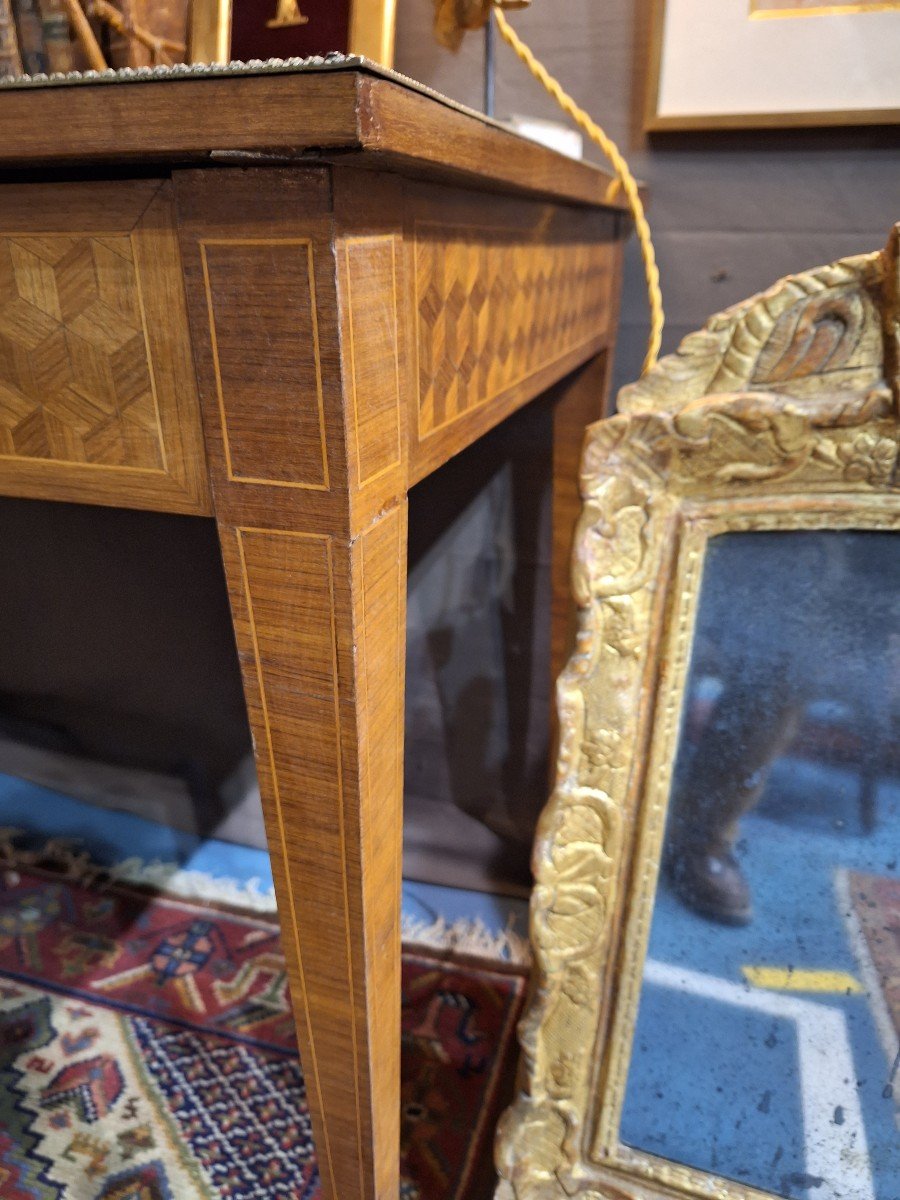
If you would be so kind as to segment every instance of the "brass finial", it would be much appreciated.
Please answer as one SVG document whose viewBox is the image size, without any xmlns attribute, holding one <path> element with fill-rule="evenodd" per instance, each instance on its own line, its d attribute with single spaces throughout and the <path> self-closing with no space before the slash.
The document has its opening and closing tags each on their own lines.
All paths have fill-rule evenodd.
<svg viewBox="0 0 900 1200">
<path fill-rule="evenodd" d="M 527 7 L 531 0 L 435 0 L 434 34 L 438 42 L 447 48 L 456 51 L 459 47 L 465 32 L 482 28 L 487 24 L 491 8 L 495 6 L 506 9 L 513 9 Z"/>
</svg>

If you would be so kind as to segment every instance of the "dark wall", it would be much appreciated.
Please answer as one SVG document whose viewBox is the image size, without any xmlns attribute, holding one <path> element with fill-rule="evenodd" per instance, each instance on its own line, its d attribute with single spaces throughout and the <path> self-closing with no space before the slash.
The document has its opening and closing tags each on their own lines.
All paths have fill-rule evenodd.
<svg viewBox="0 0 900 1200">
<path fill-rule="evenodd" d="M 184 776 L 199 795 L 213 796 L 219 783 L 251 748 L 215 523 L 207 519 L 0 497 L 0 626 L 7 633 L 0 643 L 0 736 L 16 737 L 67 753 Z"/>
<path fill-rule="evenodd" d="M 664 351 L 672 350 L 683 335 L 701 325 L 709 315 L 766 287 L 785 274 L 884 246 L 889 228 L 900 219 L 900 131 L 865 128 L 654 136 L 651 143 L 640 131 L 648 52 L 649 0 L 533 0 L 531 9 L 511 12 L 510 22 L 572 95 L 618 142 L 637 176 L 649 184 L 651 222 L 659 260 L 667 318 Z M 482 35 L 469 34 L 457 56 L 439 47 L 431 34 L 431 0 L 398 0 L 396 68 L 475 108 L 481 105 Z M 620 385 L 639 373 L 646 334 L 646 306 L 639 258 L 632 240 L 628 259 L 616 379 Z M 497 48 L 497 115 L 501 118 L 515 112 L 563 120 L 562 114 L 502 42 Z"/>
</svg>

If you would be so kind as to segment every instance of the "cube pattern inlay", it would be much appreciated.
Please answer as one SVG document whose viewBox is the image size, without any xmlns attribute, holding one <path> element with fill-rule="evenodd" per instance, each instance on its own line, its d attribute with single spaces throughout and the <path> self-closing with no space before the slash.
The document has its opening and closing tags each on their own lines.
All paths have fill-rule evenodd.
<svg viewBox="0 0 900 1200">
<path fill-rule="evenodd" d="M 610 247 L 602 242 L 520 241 L 503 229 L 447 226 L 421 222 L 415 227 L 416 305 L 420 436 L 427 436 L 479 406 L 489 403 L 509 387 L 605 331 L 608 321 Z"/>
<path fill-rule="evenodd" d="M 114 235 L 15 235 L 0 237 L 0 456 L 165 471 L 165 457 L 145 333 L 133 243 L 128 234 Z"/>
</svg>

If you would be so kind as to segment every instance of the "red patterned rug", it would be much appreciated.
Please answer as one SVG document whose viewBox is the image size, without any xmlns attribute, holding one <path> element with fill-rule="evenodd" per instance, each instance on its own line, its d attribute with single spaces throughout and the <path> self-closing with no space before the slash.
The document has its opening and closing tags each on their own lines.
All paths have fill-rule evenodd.
<svg viewBox="0 0 900 1200">
<path fill-rule="evenodd" d="M 257 917 L 119 888 L 92 888 L 30 865 L 0 871 L 0 1198 L 8 1200 L 315 1200 L 319 1187 L 277 926 Z M 524 976 L 484 966 L 405 952 L 403 964 L 403 1140 L 401 1162 L 403 1200 L 479 1200 L 489 1193 L 491 1133 L 511 1080 L 515 1026 L 523 1002 Z"/>
</svg>

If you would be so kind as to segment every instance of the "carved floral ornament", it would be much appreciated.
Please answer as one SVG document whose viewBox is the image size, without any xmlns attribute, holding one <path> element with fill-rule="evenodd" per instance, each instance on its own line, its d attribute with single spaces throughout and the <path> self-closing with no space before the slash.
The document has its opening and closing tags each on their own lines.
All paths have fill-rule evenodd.
<svg viewBox="0 0 900 1200">
<path fill-rule="evenodd" d="M 859 256 L 782 280 L 768 291 L 714 317 L 639 382 L 621 390 L 618 415 L 590 428 L 582 465 L 583 512 L 577 530 L 572 579 L 580 616 L 576 647 L 557 685 L 560 743 L 555 791 L 539 823 L 533 861 L 536 882 L 532 900 L 533 994 L 521 1028 L 520 1094 L 501 1121 L 497 1142 L 498 1200 L 593 1200 L 695 1195 L 748 1199 L 765 1193 L 621 1146 L 618 1125 L 654 893 L 661 837 L 706 538 L 725 529 L 900 528 L 900 335 L 900 225 L 883 253 Z"/>
</svg>

